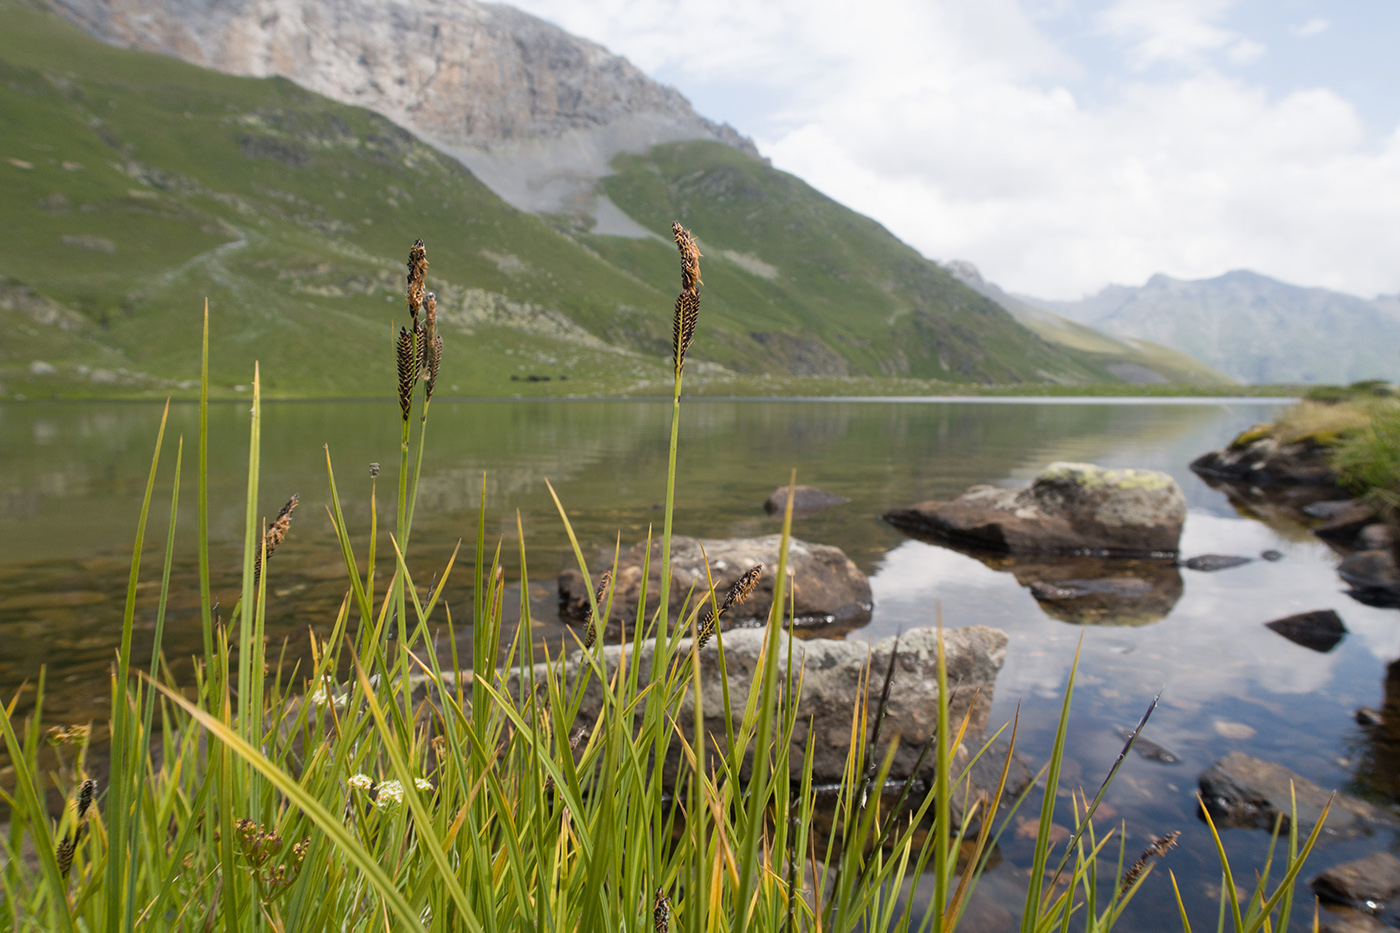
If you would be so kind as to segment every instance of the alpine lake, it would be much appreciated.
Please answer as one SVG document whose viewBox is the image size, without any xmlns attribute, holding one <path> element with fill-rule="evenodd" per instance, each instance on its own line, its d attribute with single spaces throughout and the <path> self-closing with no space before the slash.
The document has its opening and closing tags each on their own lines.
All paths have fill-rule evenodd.
<svg viewBox="0 0 1400 933">
<path fill-rule="evenodd" d="M 782 527 L 761 505 L 791 475 L 850 501 L 794 521 L 795 538 L 840 547 L 870 578 L 875 603 L 868 625 L 852 630 L 807 630 L 803 636 L 869 640 L 936 623 L 1000 627 L 1010 638 L 992 706 L 992 730 L 1019 712 L 1018 751 L 1036 770 L 1050 752 L 1063 689 L 1082 641 L 1057 822 L 1072 828 L 1069 788 L 1093 795 L 1155 693 L 1162 699 L 1142 736 L 1171 754 L 1129 755 L 1095 819 L 1097 827 L 1126 826 L 1128 862 L 1155 836 L 1181 830 L 1181 844 L 1159 864 L 1119 926 L 1125 930 L 1180 930 L 1166 869 L 1175 872 L 1195 925 L 1215 923 L 1220 870 L 1208 830 L 1198 815 L 1197 775 L 1233 750 L 1276 762 L 1317 783 L 1395 809 L 1400 800 L 1400 726 L 1379 730 L 1357 725 L 1357 708 L 1400 704 L 1400 651 L 1400 612 L 1355 601 L 1335 573 L 1338 556 L 1299 523 L 1263 508 L 1239 507 L 1191 473 L 1187 463 L 1255 423 L 1274 418 L 1284 401 L 1200 399 L 992 399 L 683 400 L 675 533 L 710 539 L 771 535 Z M 461 550 L 444 590 L 464 665 L 470 665 L 471 566 L 484 484 L 487 547 L 501 546 L 512 618 L 518 619 L 520 555 L 517 515 L 525 536 L 534 640 L 556 652 L 569 634 L 559 618 L 556 575 L 576 561 L 545 481 L 554 484 L 587 556 L 661 535 L 670 401 L 440 400 L 432 409 L 408 565 L 419 582 L 435 580 L 460 542 Z M 103 723 L 134 535 L 162 407 L 133 401 L 0 403 L 0 693 L 9 701 L 47 665 L 46 723 Z M 886 510 L 956 495 L 971 485 L 1024 483 L 1051 461 L 1162 469 L 1179 480 L 1190 507 L 1180 554 L 1242 555 L 1250 562 L 1213 573 L 1166 567 L 1152 591 L 1104 611 L 1076 613 L 1034 598 L 1025 566 L 913 539 L 880 519 Z M 371 463 L 378 463 L 379 580 L 389 577 L 401 423 L 394 403 L 335 401 L 264 404 L 259 513 L 272 517 L 293 492 L 301 496 L 290 534 L 269 563 L 267 609 L 272 657 L 284 642 L 288 662 L 309 657 L 309 631 L 325 637 L 347 591 L 344 564 L 328 518 L 327 446 L 362 564 L 370 530 Z M 175 676 L 187 676 L 201 645 L 195 553 L 198 407 L 172 404 L 138 589 L 137 644 L 150 651 L 177 436 L 186 444 L 165 652 Z M 214 595 L 227 608 L 237 600 L 247 477 L 247 401 L 210 404 L 209 503 Z M 1013 929 L 1022 899 L 1040 799 L 1034 791 L 1001 838 L 964 929 Z M 1310 650 L 1264 627 L 1272 619 L 1321 608 L 1336 610 L 1349 632 L 1331 651 Z M 1301 877 L 1398 843 L 1391 833 L 1349 839 L 1324 837 Z M 1232 828 L 1223 837 L 1242 884 L 1263 864 L 1269 832 Z M 1294 924 L 1311 923 L 1311 892 L 1301 884 Z M 19 698 L 20 715 L 32 708 L 32 688 Z"/>
</svg>

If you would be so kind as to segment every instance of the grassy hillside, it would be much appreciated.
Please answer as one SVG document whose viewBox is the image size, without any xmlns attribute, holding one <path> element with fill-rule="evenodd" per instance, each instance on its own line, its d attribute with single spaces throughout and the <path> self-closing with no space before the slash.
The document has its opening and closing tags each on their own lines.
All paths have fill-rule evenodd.
<svg viewBox="0 0 1400 933">
<path fill-rule="evenodd" d="M 761 344 L 768 352 L 767 364 L 787 360 L 787 371 L 807 375 L 881 375 L 968 382 L 1117 382 L 1030 333 L 1000 307 L 972 291 L 871 220 L 844 207 L 794 177 L 717 143 L 697 141 L 659 146 L 644 155 L 618 157 L 604 185 L 609 197 L 640 224 L 661 234 L 674 217 L 697 232 L 709 260 L 705 272 L 708 306 L 733 326 L 734 338 Z M 588 238 L 600 255 L 652 281 L 671 262 L 660 242 Z"/>
<path fill-rule="evenodd" d="M 402 259 L 415 236 L 426 239 L 448 340 L 441 391 L 448 394 L 634 393 L 665 381 L 670 309 L 677 277 L 674 249 L 665 241 L 589 236 L 508 207 L 461 166 L 375 114 L 329 101 L 283 80 L 233 78 L 169 58 L 111 48 L 19 0 L 0 0 L 0 212 L 0 328 L 0 395 L 149 395 L 192 390 L 202 301 L 210 299 L 216 391 L 239 393 L 259 359 L 271 395 L 380 396 L 391 394 L 391 330 L 401 319 Z M 697 375 L 895 376 L 960 382 L 1113 382 L 1114 377 L 1039 338 L 882 229 L 792 178 L 725 146 L 697 142 L 622 160 L 607 190 L 626 211 L 662 234 L 674 216 L 697 231 L 707 251 L 704 321 L 691 352 Z"/>
</svg>

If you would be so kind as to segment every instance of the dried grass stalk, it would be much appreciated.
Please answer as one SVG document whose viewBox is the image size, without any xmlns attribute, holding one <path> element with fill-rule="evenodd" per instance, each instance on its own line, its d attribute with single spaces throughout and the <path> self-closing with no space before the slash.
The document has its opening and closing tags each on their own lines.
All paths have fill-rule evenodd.
<svg viewBox="0 0 1400 933">
<path fill-rule="evenodd" d="M 423 301 L 424 321 L 424 328 L 423 333 L 425 337 L 424 348 L 430 347 L 437 334 L 436 326 L 437 320 L 437 305 L 435 293 L 428 292 Z"/>
<path fill-rule="evenodd" d="M 698 287 L 702 282 L 700 277 L 699 260 L 702 255 L 692 234 L 675 221 L 671 227 L 681 258 L 681 289 L 676 302 L 673 320 L 673 354 L 675 371 L 678 376 L 682 370 L 686 353 L 693 339 L 699 311 L 699 300 Z"/>
<path fill-rule="evenodd" d="M 398 381 L 398 394 L 403 420 L 407 421 L 410 415 L 413 393 L 419 374 L 416 358 L 415 338 L 406 328 L 400 327 L 396 351 L 396 357 Z"/>
<path fill-rule="evenodd" d="M 1164 855 L 1176 845 L 1181 834 L 1179 830 L 1163 836 L 1155 838 L 1139 858 L 1124 875 L 1120 884 L 1120 892 L 1127 892 L 1143 873 L 1151 861 Z"/>
<path fill-rule="evenodd" d="M 595 595 L 595 602 L 601 611 L 612 582 L 612 576 L 610 571 L 605 571 L 600 579 Z M 594 613 L 590 607 L 585 633 L 584 644 L 585 649 L 591 649 L 597 641 L 598 628 Z"/>
<path fill-rule="evenodd" d="M 255 556 L 254 571 L 254 587 L 258 584 L 262 569 L 264 552 L 268 560 L 283 541 L 288 533 L 293 512 L 299 502 L 299 495 L 294 493 L 280 511 L 271 526 L 265 532 L 263 546 Z"/>
</svg>

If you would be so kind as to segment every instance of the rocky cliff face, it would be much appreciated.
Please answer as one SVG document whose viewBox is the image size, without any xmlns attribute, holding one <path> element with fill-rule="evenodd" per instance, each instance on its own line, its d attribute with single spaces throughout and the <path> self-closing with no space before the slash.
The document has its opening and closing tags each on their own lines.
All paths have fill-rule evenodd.
<svg viewBox="0 0 1400 933">
<path fill-rule="evenodd" d="M 685 139 L 715 139 L 758 156 L 751 141 L 696 114 L 681 93 L 655 83 L 625 59 L 512 7 L 465 0 L 49 0 L 52 6 L 101 39 L 125 47 L 174 55 L 196 64 L 239 75 L 285 77 L 319 94 L 376 111 L 459 157 L 506 200 L 528 211 L 594 211 L 596 219 L 626 227 L 626 217 L 592 201 L 592 184 L 619 151 L 641 151 L 659 143 Z"/>
</svg>

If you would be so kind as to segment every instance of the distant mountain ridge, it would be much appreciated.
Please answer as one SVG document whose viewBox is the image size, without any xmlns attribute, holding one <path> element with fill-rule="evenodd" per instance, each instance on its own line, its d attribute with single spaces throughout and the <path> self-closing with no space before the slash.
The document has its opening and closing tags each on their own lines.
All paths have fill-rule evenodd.
<svg viewBox="0 0 1400 933">
<path fill-rule="evenodd" d="M 1131 338 L 1117 339 L 1091 327 L 1058 314 L 1027 299 L 1011 295 L 995 284 L 985 280 L 976 266 L 966 260 L 955 260 L 941 264 L 953 275 L 969 287 L 1000 305 L 1020 323 L 1048 342 L 1087 355 L 1098 362 L 1111 375 L 1131 384 L 1226 384 L 1234 381 L 1187 354 L 1147 341 Z"/>
<path fill-rule="evenodd" d="M 1141 287 L 1112 285 L 1080 301 L 1052 301 L 1023 296 L 1016 297 L 1120 338 L 1147 340 L 1178 350 L 1233 378 L 1246 383 L 1344 383 L 1373 378 L 1400 380 L 1400 297 L 1386 296 L 1370 300 L 1321 288 L 1296 286 L 1247 270 L 1236 270 L 1212 279 L 1188 281 L 1157 274 Z"/>
<path fill-rule="evenodd" d="M 527 212 L 586 214 L 603 234 L 645 235 L 594 193 L 594 182 L 607 173 L 610 160 L 620 152 L 643 152 L 657 144 L 707 138 L 758 156 L 755 145 L 732 128 L 697 115 L 683 94 L 654 82 L 624 58 L 510 6 L 462 0 L 49 0 L 51 6 L 97 37 L 123 47 L 166 54 L 227 73 L 257 77 L 280 76 L 334 100 L 372 109 L 460 159 L 500 197 Z"/>
</svg>

